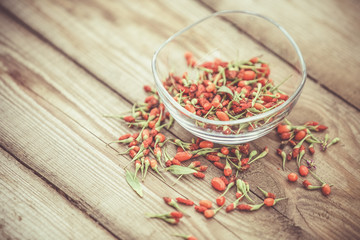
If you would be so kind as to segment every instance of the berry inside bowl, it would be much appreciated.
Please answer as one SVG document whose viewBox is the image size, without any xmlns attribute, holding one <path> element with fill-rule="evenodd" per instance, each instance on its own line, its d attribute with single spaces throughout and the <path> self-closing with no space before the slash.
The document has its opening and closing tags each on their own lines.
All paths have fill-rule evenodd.
<svg viewBox="0 0 360 240">
<path fill-rule="evenodd" d="M 306 68 L 303 58 L 297 45 L 288 33 L 278 24 L 272 20 L 259 14 L 242 11 L 221 11 L 200 20 L 176 33 L 163 43 L 153 56 L 152 69 L 157 90 L 162 101 L 169 112 L 180 125 L 191 133 L 203 139 L 222 144 L 238 144 L 251 141 L 267 134 L 281 122 L 291 111 L 298 99 L 306 80 Z"/>
</svg>

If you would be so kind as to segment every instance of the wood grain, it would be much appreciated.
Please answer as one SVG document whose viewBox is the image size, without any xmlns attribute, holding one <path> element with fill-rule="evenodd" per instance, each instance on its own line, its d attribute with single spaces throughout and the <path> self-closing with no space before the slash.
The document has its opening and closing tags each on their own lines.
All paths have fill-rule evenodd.
<svg viewBox="0 0 360 240">
<path fill-rule="evenodd" d="M 162 184 L 158 178 L 150 175 L 145 184 L 145 192 L 146 200 L 140 199 L 130 189 L 124 181 L 124 170 L 117 165 L 124 167 L 127 162 L 105 147 L 104 142 L 76 122 L 86 123 L 74 115 L 75 110 L 71 110 L 71 104 L 62 96 L 70 96 L 68 90 L 78 88 L 65 84 L 67 90 L 48 86 L 51 91 L 43 90 L 42 86 L 46 86 L 45 82 L 60 78 L 65 83 L 73 80 L 62 71 L 54 71 L 54 66 L 50 64 L 41 64 L 37 62 L 43 58 L 36 53 L 43 52 L 63 66 L 70 64 L 76 70 L 76 66 L 68 62 L 62 57 L 55 58 L 50 48 L 45 45 L 36 44 L 35 40 L 33 45 L 29 43 L 29 48 L 37 47 L 33 54 L 30 62 L 24 63 L 23 54 L 14 54 L 11 58 L 6 54 L 2 53 L 2 62 L 6 71 L 1 77 L 3 90 L 1 96 L 4 127 L 1 133 L 2 144 L 7 150 L 15 153 L 18 158 L 22 159 L 35 170 L 50 182 L 62 189 L 75 205 L 105 226 L 114 234 L 122 238 L 140 238 L 144 237 L 166 239 L 176 231 L 157 221 L 149 221 L 143 216 L 147 212 L 158 212 L 171 211 L 168 207 L 160 204 L 162 196 L 176 197 L 183 194 L 195 200 L 214 198 L 214 192 L 204 180 L 189 190 L 191 178 L 184 178 L 187 185 L 171 186 Z M 235 227 L 230 229 L 223 222 L 216 220 L 208 222 L 200 215 L 193 212 L 191 218 L 187 220 L 177 229 L 181 232 L 192 232 L 197 224 L 196 233 L 209 239 L 214 239 L 252 236 L 251 231 L 244 233 Z M 240 224 L 249 229 L 251 220 L 265 221 L 271 215 L 278 226 L 268 230 L 275 235 L 287 226 L 294 225 L 288 219 L 275 212 L 263 212 L 259 215 L 250 216 Z M 97 95 L 83 94 L 89 98 L 96 96 L 103 99 L 105 96 L 113 101 L 117 100 L 117 105 L 125 107 L 124 102 L 110 90 L 105 88 L 97 88 Z M 17 40 L 26 38 L 28 43 L 35 39 L 30 36 L 17 36 L 21 29 L 2 18 L 10 28 L 19 30 L 10 35 L 14 42 L 10 44 L 21 52 L 20 44 L 13 45 Z M 294 233 L 293 228 L 297 229 L 296 234 L 300 236 L 308 236 L 306 232 L 294 226 L 280 233 L 286 236 Z M 81 71 L 73 71 L 70 76 L 87 81 L 92 78 Z M 27 85 L 22 74 L 30 77 L 35 81 Z M 65 110 L 74 118 L 69 118 L 61 109 L 65 106 L 69 107 Z M 165 174 L 170 183 L 175 181 L 174 177 Z M 93 116 L 95 120 L 103 119 L 100 113 Z M 105 139 L 109 139 L 114 132 L 107 132 Z M 22 71 L 16 72 L 12 66 L 16 66 Z M 25 138 L 20 136 L 31 131 L 37 134 L 25 134 Z M 42 70 L 33 65 L 37 63 L 42 66 Z M 79 97 L 77 90 L 72 97 Z M 208 181 L 215 174 L 210 172 Z M 76 101 L 79 105 L 82 101 L 81 97 Z M 161 233 L 154 230 L 161 227 Z M 220 233 L 214 229 L 223 229 Z M 234 214 L 233 221 L 238 218 Z M 114 130 L 120 130 L 118 125 Z M 83 106 L 84 109 L 93 107 Z"/>
<path fill-rule="evenodd" d="M 154 174 L 150 174 L 144 185 L 146 198 L 139 199 L 125 183 L 123 168 L 128 161 L 126 157 L 119 157 L 114 149 L 105 147 L 105 143 L 127 131 L 126 125 L 104 118 L 100 115 L 120 112 L 129 109 L 131 103 L 143 99 L 142 84 L 151 82 L 149 63 L 153 45 L 160 44 L 167 34 L 184 23 L 196 19 L 202 14 L 207 14 L 208 10 L 195 3 L 188 15 L 179 14 L 178 10 L 190 5 L 181 2 L 174 12 L 172 3 L 164 3 L 161 10 L 171 19 L 173 24 L 160 22 L 156 17 L 159 13 L 159 2 L 149 4 L 140 13 L 141 19 L 130 12 L 138 7 L 135 3 L 119 5 L 115 3 L 103 4 L 92 1 L 88 4 L 78 3 L 34 2 L 33 6 L 6 3 L 6 7 L 17 15 L 10 18 L 2 13 L 0 58 L 1 68 L 1 126 L 0 137 L 2 146 L 19 158 L 72 199 L 74 205 L 99 222 L 118 237 L 128 239 L 151 238 L 167 239 L 175 232 L 191 233 L 204 239 L 255 238 L 300 238 L 304 239 L 349 238 L 359 238 L 359 211 L 352 211 L 359 208 L 358 197 L 360 193 L 358 172 L 359 166 L 359 112 L 314 82 L 308 82 L 300 100 L 290 117 L 291 121 L 299 123 L 309 120 L 317 120 L 329 125 L 331 136 L 341 136 L 341 142 L 325 153 L 315 154 L 319 174 L 327 181 L 334 183 L 333 194 L 327 199 L 318 192 L 308 192 L 298 185 L 289 185 L 285 179 L 288 172 L 296 169 L 294 163 L 289 163 L 286 173 L 278 170 L 280 159 L 272 151 L 264 161 L 256 163 L 250 171 L 243 175 L 250 183 L 255 201 L 261 202 L 260 193 L 256 189 L 257 185 L 289 198 L 273 208 L 247 214 L 240 213 L 226 214 L 222 212 L 209 222 L 188 208 L 191 218 L 186 218 L 182 224 L 173 229 L 159 221 L 150 221 L 144 218 L 144 213 L 170 211 L 162 202 L 161 197 L 183 195 L 196 201 L 204 198 L 213 199 L 219 194 L 209 187 L 210 178 L 219 174 L 218 170 L 210 166 L 205 181 L 197 181 L 195 186 L 193 178 L 187 177 L 175 186 L 171 185 L 175 178 L 166 174 L 167 184 L 163 183 Z M 279 141 L 273 133 L 252 143 L 253 147 L 260 149 L 266 146 L 275 150 Z M 177 125 L 166 136 L 189 140 L 192 136 L 186 133 Z M 32 27 L 29 32 L 19 20 L 20 25 L 14 22 L 18 16 Z M 139 28 L 148 41 L 138 39 L 139 34 L 133 30 Z M 160 30 L 154 27 L 155 22 L 161 26 Z M 115 146 L 115 150 L 122 151 L 123 147 Z"/>
<path fill-rule="evenodd" d="M 278 0 L 272 1 L 261 0 L 251 1 L 225 1 L 203 0 L 202 2 L 213 11 L 218 11 L 230 9 L 245 10 L 259 13 L 271 18 L 285 28 L 294 39 L 298 45 L 304 57 L 307 67 L 307 71 L 310 78 L 318 82 L 326 88 L 353 105 L 359 110 L 360 108 L 360 85 L 354 83 L 354 81 L 360 73 L 359 67 L 360 61 L 360 47 L 358 43 L 360 39 L 360 16 L 358 13 L 360 9 L 360 5 L 359 1 L 347 0 L 340 3 L 335 0 L 328 1 L 324 6 L 323 3 L 311 1 L 282 1 Z"/>
<path fill-rule="evenodd" d="M 300 4 L 290 1 L 276 1 L 272 3 L 262 0 L 255 1 L 242 1 L 240 5 L 235 1 L 207 1 L 193 2 L 183 1 L 175 5 L 171 3 L 161 2 L 161 8 L 157 8 L 158 2 L 143 3 L 141 8 L 136 9 L 137 15 L 132 14 L 137 5 L 125 3 L 121 4 L 111 3 L 104 4 L 96 1 L 91 1 L 71 3 L 38 1 L 17 3 L 13 1 L 4 1 L 3 5 L 23 21 L 57 46 L 63 51 L 95 74 L 116 90 L 121 91 L 118 85 L 108 79 L 135 77 L 133 71 L 119 71 L 118 64 L 127 64 L 126 59 L 132 59 L 138 62 L 149 64 L 150 59 L 144 56 L 151 56 L 161 43 L 175 32 L 195 21 L 210 14 L 211 12 L 228 9 L 237 9 L 257 12 L 273 19 L 282 25 L 293 37 L 303 53 L 307 65 L 308 75 L 341 98 L 346 100 L 360 110 L 360 87 L 352 82 L 359 73 L 358 69 L 360 48 L 356 43 L 360 39 L 358 10 L 360 5 L 357 1 L 347 0 L 339 6 L 336 1 L 330 1 L 325 8 L 320 4 L 316 5 L 311 1 L 304 1 Z M 146 42 L 142 41 L 138 34 L 150 36 L 152 32 L 157 32 L 152 38 L 148 38 Z M 141 49 L 141 55 L 133 51 L 126 51 L 128 45 L 135 49 Z M 156 17 L 161 14 L 162 19 L 171 19 L 171 21 L 161 21 Z M 94 41 L 81 41 L 82 38 L 92 39 Z M 336 17 L 328 18 L 329 11 Z M 147 75 L 140 72 L 141 76 L 147 79 Z M 104 58 L 110 64 L 104 65 Z M 288 14 L 290 10 L 292 13 L 290 19 Z M 128 65 L 123 65 L 128 69 L 132 68 Z M 186 15 L 178 13 L 187 11 Z M 354 33 L 350 39 L 349 33 Z M 124 10 L 124 14 L 117 13 Z M 55 12 L 49 16 L 48 12 Z M 337 66 L 341 62 L 341 69 Z M 97 69 L 104 69 L 100 73 Z M 123 90 L 128 90 L 125 85 Z M 32 10 L 37 14 L 31 14 Z M 95 25 L 92 19 L 96 19 Z"/>
<path fill-rule="evenodd" d="M 0 203 L 2 207 L 0 221 L 0 239 L 48 239 L 52 238 L 61 239 L 115 239 L 112 235 L 101 227 L 95 221 L 75 207 L 65 198 L 59 194 L 41 179 L 2 149 L 0 151 L 0 159 L 1 163 L 0 168 Z"/>
</svg>

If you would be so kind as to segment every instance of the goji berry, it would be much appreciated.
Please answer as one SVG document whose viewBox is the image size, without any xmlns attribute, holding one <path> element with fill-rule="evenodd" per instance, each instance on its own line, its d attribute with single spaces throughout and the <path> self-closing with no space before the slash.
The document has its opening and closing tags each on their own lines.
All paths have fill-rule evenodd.
<svg viewBox="0 0 360 240">
<path fill-rule="evenodd" d="M 208 208 L 207 208 L 203 206 L 201 206 L 195 205 L 194 208 L 197 212 L 201 213 L 205 212 Z"/>
<path fill-rule="evenodd" d="M 312 184 L 307 180 L 304 180 L 303 183 L 304 187 L 307 188 Z"/>
<path fill-rule="evenodd" d="M 229 204 L 226 208 L 226 212 L 230 212 L 234 210 L 235 206 L 234 207 L 234 203 Z"/>
<path fill-rule="evenodd" d="M 294 139 L 298 141 L 302 140 L 307 134 L 305 130 L 302 130 L 298 131 L 295 135 Z"/>
<path fill-rule="evenodd" d="M 211 181 L 211 185 L 214 186 L 212 187 L 219 191 L 224 191 L 226 187 L 226 185 L 222 179 L 218 177 L 214 177 Z"/>
<path fill-rule="evenodd" d="M 252 80 L 256 77 L 256 73 L 252 70 L 248 70 L 244 71 L 242 78 L 244 80 Z"/>
<path fill-rule="evenodd" d="M 217 111 L 216 114 L 217 118 L 221 121 L 228 121 L 230 120 L 228 115 L 224 112 L 220 111 Z"/>
<path fill-rule="evenodd" d="M 229 153 L 229 149 L 226 147 L 224 145 L 221 149 L 221 153 L 225 155 L 228 155 Z"/>
<path fill-rule="evenodd" d="M 224 176 L 221 176 L 220 179 L 226 184 L 224 185 L 228 185 L 229 184 L 229 180 Z"/>
<path fill-rule="evenodd" d="M 129 134 L 125 134 L 119 137 L 118 140 L 123 140 L 127 139 L 131 137 L 131 134 L 127 133 Z"/>
<path fill-rule="evenodd" d="M 213 165 L 220 169 L 223 170 L 224 170 L 225 166 L 225 164 L 220 162 L 216 162 L 212 163 L 215 164 Z"/>
<path fill-rule="evenodd" d="M 298 177 L 296 173 L 290 173 L 288 176 L 288 180 L 291 182 L 293 182 L 297 181 Z"/>
<path fill-rule="evenodd" d="M 213 148 L 214 147 L 214 143 L 213 143 L 209 141 L 202 141 L 199 143 L 199 147 L 202 148 Z"/>
<path fill-rule="evenodd" d="M 199 205 L 208 208 L 206 209 L 210 209 L 212 206 L 212 202 L 209 200 L 200 200 L 199 203 Z"/>
<path fill-rule="evenodd" d="M 277 131 L 279 134 L 286 133 L 291 131 L 291 126 L 287 125 L 280 124 L 279 126 L 278 124 Z"/>
<path fill-rule="evenodd" d="M 223 206 L 224 205 L 226 200 L 224 196 L 221 196 L 217 198 L 216 201 L 217 205 L 219 206 Z"/>
<path fill-rule="evenodd" d="M 177 152 L 177 153 L 174 158 L 181 162 L 184 161 L 191 159 L 193 156 L 192 154 L 186 151 L 184 152 Z"/>
<path fill-rule="evenodd" d="M 174 218 L 179 218 L 179 219 L 183 217 L 183 213 L 178 211 L 174 211 L 170 213 L 170 216 Z"/>
<path fill-rule="evenodd" d="M 239 204 L 237 207 L 238 210 L 246 211 L 250 211 L 251 210 L 251 206 L 247 204 Z"/>
<path fill-rule="evenodd" d="M 215 214 L 214 210 L 210 209 L 206 209 L 208 210 L 205 210 L 204 215 L 206 218 L 212 218 Z"/>
<path fill-rule="evenodd" d="M 147 85 L 144 85 L 144 88 L 145 92 L 151 92 L 152 90 L 151 86 Z"/>
<path fill-rule="evenodd" d="M 194 204 L 194 202 L 192 200 L 186 199 L 179 197 L 175 199 L 178 201 L 176 202 L 184 204 L 188 206 L 193 206 Z"/>
<path fill-rule="evenodd" d="M 205 178 L 205 174 L 202 172 L 196 171 L 198 172 L 194 172 L 193 175 L 198 178 L 202 178 L 201 179 Z"/>
<path fill-rule="evenodd" d="M 331 188 L 329 184 L 323 184 L 321 188 L 322 193 L 324 196 L 328 196 L 331 192 Z"/>
<path fill-rule="evenodd" d="M 130 123 L 135 122 L 135 118 L 132 116 L 127 116 L 123 117 L 124 121 L 129 122 Z"/>
<path fill-rule="evenodd" d="M 275 201 L 273 198 L 267 198 L 265 199 L 264 200 L 264 204 L 269 207 L 273 206 Z"/>
<path fill-rule="evenodd" d="M 206 159 L 212 162 L 216 162 L 220 160 L 220 157 L 215 155 L 207 154 L 206 157 Z"/>
<path fill-rule="evenodd" d="M 306 166 L 302 165 L 299 167 L 299 174 L 304 177 L 305 176 L 307 176 L 309 172 L 309 170 Z"/>
</svg>

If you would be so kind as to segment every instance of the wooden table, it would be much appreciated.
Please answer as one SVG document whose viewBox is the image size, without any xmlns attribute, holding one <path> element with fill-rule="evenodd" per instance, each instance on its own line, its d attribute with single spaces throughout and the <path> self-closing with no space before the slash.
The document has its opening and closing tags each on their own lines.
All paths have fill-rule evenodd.
<svg viewBox="0 0 360 240">
<path fill-rule="evenodd" d="M 177 233 L 192 234 L 202 239 L 360 239 L 360 233 L 360 160 L 359 156 L 360 132 L 360 67 L 360 2 L 355 0 L 337 1 L 268 1 L 264 0 L 250 1 L 189 1 L 96 1 L 45 1 L 41 0 L 23 1 L 3 0 L 0 4 L 0 125 L 1 162 L 0 169 L 0 239 L 179 239 L 172 235 Z M 289 164 L 285 172 L 279 169 L 282 160 L 274 153 L 280 142 L 274 132 L 251 143 L 253 149 L 269 146 L 270 152 L 266 158 L 256 163 L 244 176 L 251 186 L 251 196 L 259 203 L 263 198 L 255 186 L 260 186 L 288 199 L 272 207 L 249 213 L 235 212 L 227 214 L 223 210 L 210 221 L 190 208 L 186 208 L 190 216 L 183 219 L 179 225 L 171 226 L 159 220 L 149 220 L 144 214 L 168 212 L 172 209 L 163 202 L 162 197 L 187 197 L 197 202 L 201 199 L 215 199 L 218 193 L 209 186 L 210 179 L 220 173 L 211 164 L 203 181 L 186 176 L 174 186 L 175 177 L 165 173 L 166 184 L 152 171 L 143 184 L 144 198 L 138 197 L 126 183 L 124 167 L 130 160 L 128 156 L 118 156 L 126 149 L 123 145 L 106 147 L 107 143 L 128 131 L 127 126 L 119 121 L 104 118 L 103 114 L 115 114 L 129 109 L 133 103 L 143 101 L 145 95 L 142 86 L 153 82 L 150 64 L 153 53 L 164 40 L 183 27 L 213 12 L 225 9 L 251 10 L 266 15 L 284 26 L 299 45 L 308 68 L 308 79 L 300 100 L 289 117 L 290 121 L 298 123 L 315 120 L 329 126 L 328 132 L 331 138 L 338 136 L 342 140 L 325 152 L 315 153 L 318 173 L 324 180 L 334 184 L 331 195 L 325 198 L 319 191 L 307 191 L 299 184 L 291 184 L 285 179 L 295 165 Z M 177 124 L 165 135 L 189 141 L 192 137 Z"/>
</svg>

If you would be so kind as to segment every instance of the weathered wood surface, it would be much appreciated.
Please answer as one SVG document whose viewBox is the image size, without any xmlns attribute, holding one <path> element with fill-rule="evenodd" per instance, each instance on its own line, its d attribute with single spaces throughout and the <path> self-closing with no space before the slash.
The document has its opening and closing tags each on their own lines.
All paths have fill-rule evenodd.
<svg viewBox="0 0 360 240">
<path fill-rule="evenodd" d="M 360 108 L 360 84 L 355 84 L 355 80 L 360 73 L 360 68 L 358 67 L 360 63 L 360 46 L 358 42 L 360 38 L 360 15 L 358 14 L 360 10 L 360 2 L 355 0 L 338 1 L 334 0 L 329 0 L 324 2 L 318 1 L 283 1 L 279 0 L 271 1 L 233 1 L 229 0 L 223 1 L 207 0 L 202 2 L 212 10 L 238 9 L 257 12 L 273 19 L 285 28 L 294 39 L 300 48 L 307 66 L 308 76 L 313 80 L 318 82 L 334 94 L 350 103 L 359 110 Z"/>
<path fill-rule="evenodd" d="M 63 196 L 60 189 L 50 187 L 52 184 L 46 181 L 40 176 L 30 170 L 20 161 L 14 158 L 8 153 L 1 149 L 0 154 L 1 165 L 0 172 L 1 177 L 0 182 L 1 190 L 0 194 L 1 212 L 1 223 L 0 234 L 2 239 L 71 239 L 117 239 L 99 226 L 95 219 L 88 218 L 90 217 L 82 212 Z"/>
<path fill-rule="evenodd" d="M 30 205 L 31 211 L 18 211 L 22 206 L 15 203 L 5 205 L 8 209 L 1 211 L 2 236 L 10 238 L 46 238 L 46 233 L 53 232 L 57 234 L 67 231 L 66 227 L 58 227 L 71 224 L 76 235 L 64 234 L 64 238 L 89 238 L 110 237 L 122 239 L 169 239 L 173 233 L 192 233 L 200 239 L 261 238 L 303 239 L 360 238 L 360 229 L 357 223 L 360 219 L 359 206 L 359 132 L 360 115 L 358 110 L 356 88 L 349 99 L 341 95 L 349 88 L 347 84 L 358 86 L 350 76 L 343 85 L 329 85 L 325 65 L 317 60 L 323 58 L 327 53 L 312 50 L 308 42 L 310 38 L 300 35 L 301 28 L 292 27 L 288 29 L 300 46 L 308 65 L 310 78 L 297 105 L 288 119 L 300 123 L 310 120 L 317 120 L 329 126 L 331 137 L 340 136 L 341 142 L 324 153 L 316 154 L 318 172 L 325 180 L 335 184 L 332 194 L 326 199 L 318 192 L 309 192 L 284 180 L 289 171 L 295 169 L 295 165 L 288 164 L 288 171 L 277 170 L 281 162 L 274 152 L 278 145 L 277 137 L 273 133 L 252 143 L 253 147 L 260 149 L 266 146 L 273 150 L 265 160 L 257 163 L 244 176 L 252 187 L 254 200 L 261 201 L 257 185 L 288 198 L 274 207 L 254 213 L 219 213 L 214 220 L 206 220 L 190 208 L 186 211 L 192 216 L 174 228 L 159 221 L 146 219 L 143 214 L 151 212 L 166 212 L 172 210 L 161 202 L 163 196 L 176 197 L 182 195 L 197 201 L 204 198 L 215 199 L 218 194 L 208 186 L 211 177 L 217 175 L 220 171 L 210 165 L 205 181 L 200 181 L 187 177 L 173 187 L 175 177 L 166 174 L 167 184 L 154 174 L 150 174 L 144 184 L 145 197 L 141 200 L 125 183 L 123 168 L 129 160 L 126 156 L 118 156 L 118 152 L 124 151 L 124 147 L 115 145 L 110 148 L 104 145 L 129 129 L 125 125 L 113 120 L 102 118 L 103 114 L 117 113 L 128 110 L 133 102 L 141 101 L 144 96 L 141 86 L 152 82 L 150 60 L 155 49 L 171 34 L 212 11 L 209 6 L 215 9 L 224 9 L 230 5 L 218 6 L 211 2 L 182 1 L 177 3 L 166 1 L 137 3 L 126 1 L 122 2 L 82 1 L 78 2 L 52 1 L 2 1 L 0 47 L 0 78 L 1 146 L 5 152 L 2 159 L 15 162 L 12 166 L 17 175 L 8 176 L 11 172 L 1 164 L 1 190 L 2 202 L 12 195 L 21 196 L 19 190 L 14 190 L 14 183 L 30 178 L 35 182 L 32 187 L 64 205 L 64 212 L 58 218 L 59 224 L 47 226 L 42 230 L 28 222 L 23 226 L 24 231 L 10 231 L 20 224 L 13 219 L 2 220 L 13 210 L 23 219 L 31 217 L 37 212 L 47 215 L 59 216 L 51 207 L 41 210 L 39 205 Z M 344 47 L 348 62 L 339 71 L 350 74 L 357 74 L 359 69 L 350 64 L 359 60 Z M 330 31 L 327 26 L 341 27 L 345 23 L 323 19 L 325 23 L 312 26 L 325 34 Z M 165 135 L 189 141 L 192 136 L 184 132 L 179 125 Z M 294 8 L 292 1 L 280 7 L 299 16 L 290 21 L 310 21 Z M 341 38 L 343 31 L 335 34 L 347 47 L 360 39 L 354 34 L 351 39 Z M 45 196 L 30 195 L 32 189 L 23 184 L 22 188 L 29 193 L 28 199 L 44 201 Z M 357 6 L 357 2 L 346 2 L 342 5 L 352 13 Z M 333 71 L 335 66 L 345 62 L 333 58 L 328 71 Z M 322 6 L 315 6 L 312 17 L 323 12 Z M 276 15 L 278 23 L 287 20 L 286 15 Z M 358 16 L 349 13 L 345 20 L 351 22 Z M 265 1 L 261 1 L 260 13 L 267 7 Z M 66 217 L 76 213 L 76 218 L 71 221 Z M 333 3 L 327 6 L 330 10 L 337 6 Z M 85 222 L 84 226 L 76 226 L 79 221 Z M 30 231 L 34 231 L 33 235 L 24 236 Z M 256 6 L 246 2 L 249 8 Z M 303 1 L 309 6 L 311 1 Z"/>
</svg>

